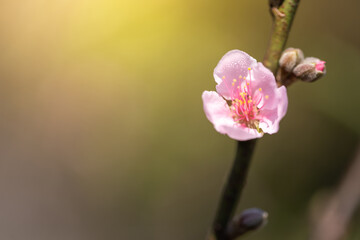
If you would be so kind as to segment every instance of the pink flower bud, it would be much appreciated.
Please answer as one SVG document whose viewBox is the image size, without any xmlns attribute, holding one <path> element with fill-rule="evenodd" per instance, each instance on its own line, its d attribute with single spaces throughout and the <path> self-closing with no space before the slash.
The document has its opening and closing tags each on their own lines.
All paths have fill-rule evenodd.
<svg viewBox="0 0 360 240">
<path fill-rule="evenodd" d="M 309 58 L 305 58 L 303 62 L 302 62 L 294 68 L 293 72 L 295 76 L 306 82 L 314 82 L 326 73 L 326 69 L 325 62 L 317 58 L 311 57 L 307 57 Z"/>
</svg>

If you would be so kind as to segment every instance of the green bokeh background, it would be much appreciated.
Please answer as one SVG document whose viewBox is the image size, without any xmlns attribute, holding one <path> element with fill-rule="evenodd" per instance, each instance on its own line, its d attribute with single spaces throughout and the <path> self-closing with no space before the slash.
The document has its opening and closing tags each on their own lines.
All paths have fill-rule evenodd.
<svg viewBox="0 0 360 240">
<path fill-rule="evenodd" d="M 0 0 L 0 131 L 0 239 L 68 240 L 129 239 L 166 240 L 203 239 L 213 218 L 225 176 L 230 167 L 235 149 L 234 141 L 216 132 L 203 114 L 201 96 L 202 91 L 214 89 L 213 69 L 223 54 L 232 49 L 242 49 L 260 61 L 266 49 L 271 28 L 271 19 L 266 1 L 241 1 L 137 0 L 131 1 L 101 0 Z M 327 76 L 314 84 L 296 83 L 289 90 L 289 109 L 278 134 L 265 137 L 258 143 L 244 195 L 238 210 L 250 207 L 261 207 L 270 213 L 268 225 L 260 231 L 246 236 L 246 240 L 268 239 L 272 240 L 287 239 L 302 240 L 308 237 L 309 210 L 317 195 L 335 187 L 346 169 L 356 148 L 360 132 L 360 30 L 360 1 L 303 1 L 300 5 L 287 46 L 302 48 L 306 56 L 315 56 L 327 61 Z M 357 211 L 347 239 L 360 240 L 360 217 Z"/>
</svg>

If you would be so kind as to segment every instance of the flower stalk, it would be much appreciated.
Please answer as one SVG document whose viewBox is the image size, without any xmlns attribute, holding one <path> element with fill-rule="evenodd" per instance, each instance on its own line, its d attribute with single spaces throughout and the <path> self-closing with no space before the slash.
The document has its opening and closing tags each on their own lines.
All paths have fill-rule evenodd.
<svg viewBox="0 0 360 240">
<path fill-rule="evenodd" d="M 233 216 L 234 211 L 239 198 L 245 185 L 250 162 L 256 143 L 256 139 L 246 141 L 237 141 L 237 149 L 235 159 L 226 183 L 215 219 L 213 227 L 214 232 L 216 237 L 215 239 L 223 240 L 228 239 L 226 232 L 227 226 L 229 221 Z"/>
<path fill-rule="evenodd" d="M 285 0 L 282 5 L 278 8 L 273 8 L 272 10 L 274 19 L 273 23 L 273 27 L 268 47 L 264 57 L 263 64 L 275 74 L 276 74 L 278 67 L 281 54 L 285 47 L 294 17 L 300 0 Z"/>
<path fill-rule="evenodd" d="M 237 141 L 237 149 L 235 159 L 232 168 L 225 184 L 221 198 L 208 240 L 231 240 L 231 237 L 227 235 L 226 230 L 230 221 L 233 217 L 243 189 L 245 185 L 248 171 L 253 153 L 256 143 L 256 139 L 246 141 Z M 264 66 L 271 70 L 275 75 L 277 71 L 281 54 L 284 49 L 297 8 L 300 0 L 284 0 L 278 8 L 272 6 L 270 0 L 270 7 L 272 7 L 274 20 L 270 41 L 263 62 Z"/>
</svg>

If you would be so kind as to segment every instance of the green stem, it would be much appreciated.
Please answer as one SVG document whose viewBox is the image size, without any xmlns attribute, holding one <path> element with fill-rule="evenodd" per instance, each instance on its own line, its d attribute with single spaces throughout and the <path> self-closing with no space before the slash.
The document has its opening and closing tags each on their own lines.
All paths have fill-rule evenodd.
<svg viewBox="0 0 360 240">
<path fill-rule="evenodd" d="M 229 240 L 229 238 L 226 234 L 227 225 L 228 225 L 234 214 L 239 199 L 246 182 L 247 173 L 256 143 L 256 139 L 248 141 L 238 141 L 236 154 L 234 162 L 223 191 L 216 215 L 211 232 L 208 238 L 210 240 Z M 278 62 L 287 40 L 295 13 L 300 0 L 284 0 L 283 4 L 278 9 L 282 15 L 275 15 L 272 32 L 268 48 L 264 57 L 263 64 L 275 74 L 278 67 Z"/>
<path fill-rule="evenodd" d="M 278 68 L 278 62 L 282 52 L 284 49 L 291 27 L 298 5 L 301 0 L 285 0 L 282 5 L 277 10 L 284 15 L 283 16 L 279 16 L 275 14 L 274 18 L 272 34 L 271 35 L 270 42 L 264 57 L 263 64 L 268 68 L 275 74 Z"/>
</svg>

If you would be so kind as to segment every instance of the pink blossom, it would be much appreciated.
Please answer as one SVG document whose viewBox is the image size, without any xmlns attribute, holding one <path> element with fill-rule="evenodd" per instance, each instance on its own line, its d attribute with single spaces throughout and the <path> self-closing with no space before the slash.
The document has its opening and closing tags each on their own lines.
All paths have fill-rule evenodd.
<svg viewBox="0 0 360 240">
<path fill-rule="evenodd" d="M 262 63 L 258 62 L 246 53 L 239 50 L 232 50 L 224 55 L 214 70 L 214 77 L 217 84 L 216 91 L 204 91 L 202 95 L 205 113 L 208 119 L 214 126 L 217 131 L 228 136 L 233 139 L 243 141 L 262 137 L 264 133 L 273 134 L 279 130 L 279 123 L 286 113 L 288 103 L 287 92 L 284 86 L 278 88 L 274 76 L 271 71 L 264 67 Z"/>
</svg>

